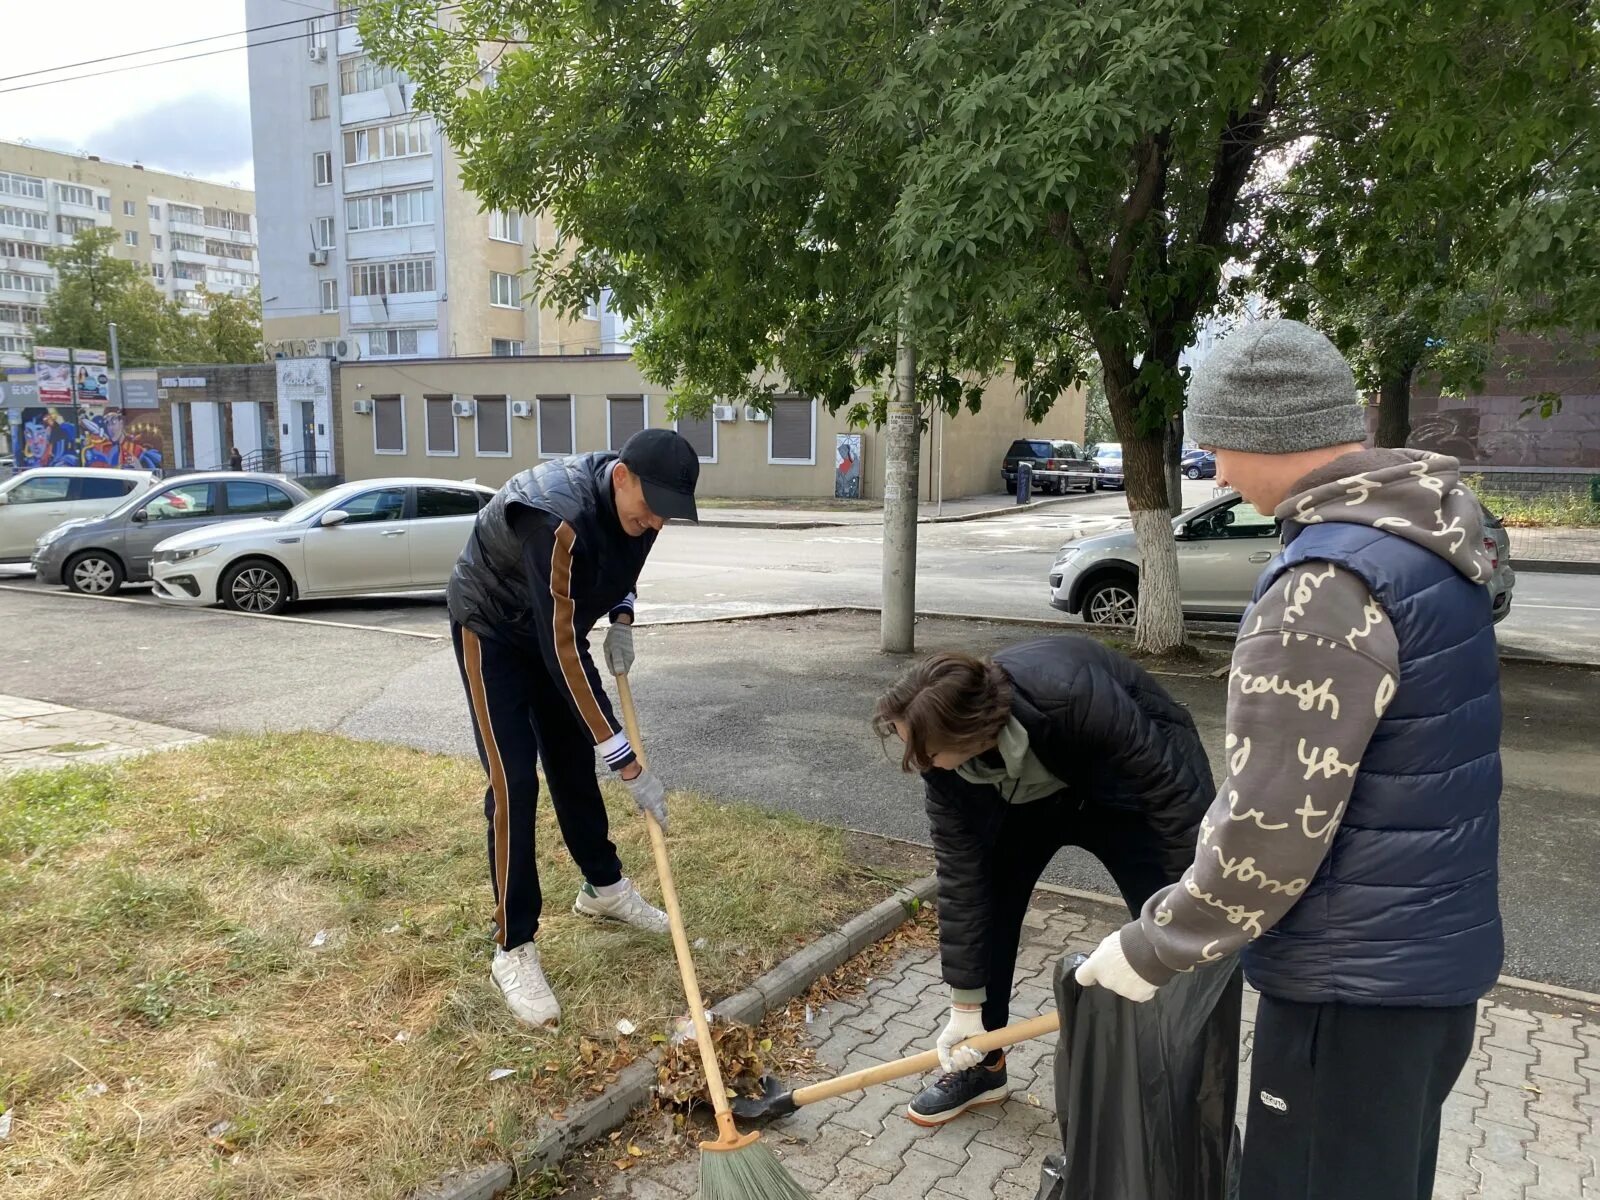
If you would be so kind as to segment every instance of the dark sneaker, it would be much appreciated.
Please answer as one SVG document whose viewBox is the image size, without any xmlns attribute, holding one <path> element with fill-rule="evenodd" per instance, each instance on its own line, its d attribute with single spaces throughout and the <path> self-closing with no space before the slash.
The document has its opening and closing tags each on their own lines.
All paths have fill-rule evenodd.
<svg viewBox="0 0 1600 1200">
<path fill-rule="evenodd" d="M 907 1110 L 909 1119 L 918 1125 L 930 1127 L 948 1122 L 971 1108 L 1003 1101 L 1008 1095 L 1006 1066 L 1003 1058 L 993 1066 L 980 1065 L 967 1070 L 945 1074 L 912 1100 Z"/>
</svg>

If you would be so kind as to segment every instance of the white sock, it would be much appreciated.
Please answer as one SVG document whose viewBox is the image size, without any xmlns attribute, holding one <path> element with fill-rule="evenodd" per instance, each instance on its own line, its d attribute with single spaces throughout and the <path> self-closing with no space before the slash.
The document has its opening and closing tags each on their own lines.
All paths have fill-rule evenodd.
<svg viewBox="0 0 1600 1200">
<path fill-rule="evenodd" d="M 610 897 L 622 894 L 628 889 L 630 882 L 626 876 L 614 884 L 601 886 L 592 885 L 597 895 L 604 897 Z"/>
</svg>

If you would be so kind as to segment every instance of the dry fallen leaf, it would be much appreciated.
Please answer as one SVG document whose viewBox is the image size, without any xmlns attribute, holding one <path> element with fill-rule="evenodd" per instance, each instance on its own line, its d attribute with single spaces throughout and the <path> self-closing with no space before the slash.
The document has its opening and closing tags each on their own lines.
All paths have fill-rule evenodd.
<svg viewBox="0 0 1600 1200">
<path fill-rule="evenodd" d="M 628 1019 L 624 1018 L 618 1021 L 616 1025 L 617 1032 L 624 1037 L 629 1036 L 636 1032 L 637 1026 Z"/>
<path fill-rule="evenodd" d="M 502 1067 L 492 1069 L 488 1072 L 487 1081 L 492 1082 L 514 1076 L 516 1073 L 515 1069 Z"/>
</svg>

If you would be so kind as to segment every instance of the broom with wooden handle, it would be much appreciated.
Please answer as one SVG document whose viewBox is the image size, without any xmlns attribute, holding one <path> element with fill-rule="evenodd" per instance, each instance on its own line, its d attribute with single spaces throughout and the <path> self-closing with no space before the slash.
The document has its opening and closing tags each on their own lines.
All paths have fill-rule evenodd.
<svg viewBox="0 0 1600 1200">
<path fill-rule="evenodd" d="M 741 1135 L 737 1130 L 717 1059 L 674 884 L 663 831 L 652 813 L 645 816 L 677 961 L 718 1127 L 718 1138 L 701 1144 L 700 1197 L 704 1200 L 809 1200 L 808 1196 L 765 1146 L 758 1143 L 759 1133 Z M 615 676 L 627 735 L 642 768 L 646 762 L 628 675 L 624 673 Z"/>
</svg>

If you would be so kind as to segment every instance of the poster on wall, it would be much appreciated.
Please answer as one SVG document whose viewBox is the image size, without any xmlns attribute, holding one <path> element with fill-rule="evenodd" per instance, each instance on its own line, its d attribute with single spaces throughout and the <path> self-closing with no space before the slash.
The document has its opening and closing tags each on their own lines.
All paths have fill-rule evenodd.
<svg viewBox="0 0 1600 1200">
<path fill-rule="evenodd" d="M 73 403 L 72 370 L 69 351 L 63 348 L 43 347 L 34 348 L 35 372 L 41 403 L 47 406 L 69 406 Z"/>
<path fill-rule="evenodd" d="M 98 407 L 81 411 L 82 443 L 85 466 L 153 470 L 162 470 L 164 456 L 164 440 L 155 414 L 134 412 L 114 407 Z"/>
<path fill-rule="evenodd" d="M 106 352 L 76 349 L 72 353 L 75 397 L 79 403 L 104 404 L 109 400 L 111 389 L 111 376 L 106 364 Z"/>
<path fill-rule="evenodd" d="M 70 407 L 38 406 L 23 409 L 19 426 L 21 435 L 15 462 L 17 471 L 41 467 L 82 466 L 79 432 Z"/>
<path fill-rule="evenodd" d="M 861 472 L 862 446 L 862 435 L 858 433 L 838 433 L 836 437 L 835 464 L 835 498 L 846 499 L 860 499 L 862 483 Z"/>
</svg>

